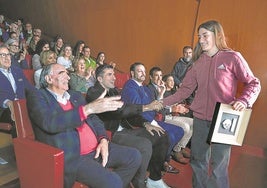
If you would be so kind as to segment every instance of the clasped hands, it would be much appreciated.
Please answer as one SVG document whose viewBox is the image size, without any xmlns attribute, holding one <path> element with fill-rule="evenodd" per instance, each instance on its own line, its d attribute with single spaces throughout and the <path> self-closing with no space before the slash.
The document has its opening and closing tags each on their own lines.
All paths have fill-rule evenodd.
<svg viewBox="0 0 267 188">
<path fill-rule="evenodd" d="M 160 111 L 162 108 L 163 110 L 163 105 L 162 101 L 156 100 L 152 101 L 150 104 L 144 105 L 143 111 L 153 111 L 151 110 Z"/>
<path fill-rule="evenodd" d="M 175 113 L 185 114 L 189 112 L 189 110 L 186 106 L 185 104 L 176 104 L 171 107 L 172 108 L 172 112 Z"/>
</svg>

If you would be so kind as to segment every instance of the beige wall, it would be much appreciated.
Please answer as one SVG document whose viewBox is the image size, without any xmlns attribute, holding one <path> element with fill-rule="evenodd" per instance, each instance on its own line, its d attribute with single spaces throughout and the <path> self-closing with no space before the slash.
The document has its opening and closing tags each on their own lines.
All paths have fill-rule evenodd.
<svg viewBox="0 0 267 188">
<path fill-rule="evenodd" d="M 106 52 L 107 58 L 117 63 L 119 70 L 128 71 L 129 65 L 136 61 L 140 61 L 144 63 L 148 69 L 154 66 L 160 66 L 166 74 L 171 70 L 176 60 L 182 55 L 181 50 L 183 46 L 193 44 L 193 39 L 196 40 L 196 34 L 194 34 L 195 17 L 197 13 L 198 1 L 194 0 L 107 0 L 32 0 L 17 1 L 13 0 L 0 0 L 0 14 L 3 14 L 10 18 L 15 19 L 22 17 L 37 26 L 42 28 L 46 34 L 53 36 L 57 34 L 62 34 L 66 40 L 73 44 L 79 39 L 83 39 L 91 48 L 94 57 L 100 51 Z M 233 49 L 241 52 L 248 62 L 255 75 L 260 78 L 262 85 L 262 91 L 260 97 L 254 106 L 252 116 L 246 137 L 245 143 L 265 147 L 267 146 L 267 140 L 265 136 L 267 133 L 267 121 L 264 117 L 267 112 L 266 92 L 267 70 L 267 53 L 265 52 L 267 48 L 267 31 L 266 16 L 267 0 L 226 0 L 222 1 L 216 0 L 202 0 L 200 4 L 197 20 L 197 26 L 204 21 L 211 19 L 215 19 L 221 22 L 224 27 L 229 44 Z"/>
</svg>

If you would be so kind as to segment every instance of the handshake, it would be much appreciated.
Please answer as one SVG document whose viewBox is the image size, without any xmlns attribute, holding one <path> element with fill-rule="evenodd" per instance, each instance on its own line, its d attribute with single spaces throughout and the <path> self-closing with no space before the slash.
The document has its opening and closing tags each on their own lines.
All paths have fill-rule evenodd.
<svg viewBox="0 0 267 188">
<path fill-rule="evenodd" d="M 155 110 L 156 111 L 161 111 L 159 110 L 163 109 L 163 105 L 162 101 L 156 100 L 155 100 L 149 104 L 145 105 L 143 105 L 143 112 L 147 111 L 151 111 Z"/>
</svg>

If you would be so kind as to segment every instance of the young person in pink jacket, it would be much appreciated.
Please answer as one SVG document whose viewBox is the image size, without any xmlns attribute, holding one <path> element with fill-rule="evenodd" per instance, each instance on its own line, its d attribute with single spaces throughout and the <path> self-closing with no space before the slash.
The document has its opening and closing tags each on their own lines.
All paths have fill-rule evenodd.
<svg viewBox="0 0 267 188">
<path fill-rule="evenodd" d="M 223 29 L 221 25 L 216 21 L 211 20 L 201 24 L 198 28 L 198 42 L 194 50 L 193 59 L 194 63 L 191 69 L 186 75 L 181 86 L 175 94 L 163 99 L 164 105 L 170 105 L 181 101 L 187 98 L 197 88 L 195 97 L 190 107 L 192 109 L 194 117 L 193 130 L 193 134 L 191 144 L 191 166 L 193 170 L 193 181 L 192 183 L 194 188 L 229 188 L 228 168 L 230 157 L 231 145 L 212 143 L 211 145 L 207 144 L 207 138 L 216 102 L 231 104 L 234 110 L 243 110 L 252 107 L 260 92 L 261 87 L 259 79 L 254 76 L 247 63 L 240 53 L 232 50 L 227 46 Z M 243 82 L 244 86 L 241 96 L 237 96 L 237 81 Z"/>
</svg>

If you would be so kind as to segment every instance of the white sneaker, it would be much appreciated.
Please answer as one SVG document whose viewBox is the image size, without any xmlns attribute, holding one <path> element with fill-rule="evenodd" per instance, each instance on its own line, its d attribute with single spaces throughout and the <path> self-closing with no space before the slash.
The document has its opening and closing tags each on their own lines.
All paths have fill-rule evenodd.
<svg viewBox="0 0 267 188">
<path fill-rule="evenodd" d="M 149 188 L 172 188 L 170 187 L 161 179 L 156 181 L 152 180 L 149 178 L 148 177 L 146 187 Z"/>
</svg>

